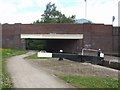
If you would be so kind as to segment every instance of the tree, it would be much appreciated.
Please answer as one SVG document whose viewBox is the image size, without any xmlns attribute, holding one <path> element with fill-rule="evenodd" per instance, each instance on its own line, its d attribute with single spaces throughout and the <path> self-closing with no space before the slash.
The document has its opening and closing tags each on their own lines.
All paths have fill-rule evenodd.
<svg viewBox="0 0 120 90">
<path fill-rule="evenodd" d="M 41 21 L 37 20 L 33 23 L 74 23 L 75 21 L 75 15 L 74 15 L 67 17 L 66 17 L 64 13 L 63 15 L 60 11 L 56 10 L 56 8 L 55 4 L 51 4 L 51 2 L 50 2 L 46 5 L 46 9 L 44 10 L 44 14 L 40 15 L 42 16 Z"/>
<path fill-rule="evenodd" d="M 46 9 L 44 10 L 44 14 L 41 15 L 42 17 L 40 21 L 39 19 L 33 22 L 34 24 L 36 23 L 40 24 L 38 23 L 74 23 L 75 21 L 75 15 L 74 15 L 67 17 L 66 17 L 64 13 L 63 15 L 60 11 L 56 10 L 56 8 L 55 4 L 51 4 L 51 2 L 50 2 L 46 5 Z M 46 43 L 48 42 L 39 40 L 33 40 L 29 39 L 28 42 L 28 47 L 26 48 L 31 49 L 42 50 L 40 49 L 44 50 L 46 47 Z"/>
</svg>

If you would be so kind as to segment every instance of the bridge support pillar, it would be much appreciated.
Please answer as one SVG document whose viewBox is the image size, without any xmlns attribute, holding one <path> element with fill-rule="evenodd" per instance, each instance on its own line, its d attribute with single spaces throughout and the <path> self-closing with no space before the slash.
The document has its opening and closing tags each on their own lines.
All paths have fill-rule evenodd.
<svg viewBox="0 0 120 90">
<path fill-rule="evenodd" d="M 21 39 L 21 44 L 20 48 L 24 50 L 26 50 L 26 40 L 25 39 Z"/>
</svg>

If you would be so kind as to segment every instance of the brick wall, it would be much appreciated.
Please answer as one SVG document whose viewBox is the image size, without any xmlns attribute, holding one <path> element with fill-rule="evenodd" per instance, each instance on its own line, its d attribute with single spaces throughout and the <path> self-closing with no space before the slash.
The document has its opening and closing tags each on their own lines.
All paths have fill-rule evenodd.
<svg viewBox="0 0 120 90">
<path fill-rule="evenodd" d="M 113 52 L 118 53 L 120 54 L 120 27 L 114 27 L 113 30 L 113 35 L 112 33 L 113 41 Z"/>
<path fill-rule="evenodd" d="M 92 27 L 92 40 L 91 44 L 92 42 L 92 47 L 97 48 L 95 49 L 99 49 L 99 48 L 103 50 L 104 52 L 109 53 L 107 52 L 112 52 L 112 46 L 113 48 L 112 43 L 112 26 L 108 25 L 107 26 L 100 24 L 102 25 L 95 25 L 95 23 Z"/>
<path fill-rule="evenodd" d="M 3 24 L 2 27 L 2 35 L 3 33 L 2 39 L 2 43 L 3 47 L 8 48 L 18 48 L 25 49 L 25 39 L 20 39 L 20 34 L 47 34 L 51 33 L 66 34 L 83 34 L 83 40 L 70 40 L 72 41 L 65 40 L 61 40 L 63 44 L 64 45 L 57 45 L 56 47 L 58 48 L 60 46 L 66 50 L 66 51 L 71 52 L 80 52 L 80 50 L 84 47 L 92 48 L 93 49 L 97 49 L 101 48 L 104 52 L 116 52 L 118 50 L 118 46 L 116 44 L 119 39 L 118 36 L 113 35 L 113 29 L 111 25 L 97 24 L 91 24 L 85 23 L 87 24 Z"/>
</svg>

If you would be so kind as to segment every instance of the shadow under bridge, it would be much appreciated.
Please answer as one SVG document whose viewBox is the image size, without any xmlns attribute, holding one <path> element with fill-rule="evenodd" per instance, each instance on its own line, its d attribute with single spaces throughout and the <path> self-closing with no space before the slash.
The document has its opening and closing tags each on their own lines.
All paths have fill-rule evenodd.
<svg viewBox="0 0 120 90">
<path fill-rule="evenodd" d="M 21 34 L 21 38 L 24 39 L 25 39 L 25 47 L 26 49 L 39 50 L 46 50 L 48 52 L 55 52 L 53 53 L 57 52 L 56 53 L 60 51 L 58 50 L 62 50 L 61 49 L 65 52 L 67 52 L 74 53 L 78 51 L 79 47 L 78 48 L 78 43 L 82 45 L 83 34 Z"/>
</svg>

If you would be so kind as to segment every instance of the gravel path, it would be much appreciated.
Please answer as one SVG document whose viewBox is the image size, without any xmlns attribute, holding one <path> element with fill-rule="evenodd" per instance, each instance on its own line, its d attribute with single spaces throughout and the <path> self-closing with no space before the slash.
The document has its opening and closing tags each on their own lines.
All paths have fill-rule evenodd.
<svg viewBox="0 0 120 90">
<path fill-rule="evenodd" d="M 32 52 L 32 51 L 26 54 L 21 55 L 12 57 L 13 58 L 9 58 L 7 62 L 7 67 L 8 73 L 9 73 L 13 83 L 15 89 L 16 88 L 72 88 L 72 86 L 71 86 L 59 79 L 53 75 L 42 69 L 37 69 L 39 68 L 34 67 L 26 61 L 23 58 L 30 55 L 34 54 L 36 52 Z"/>
</svg>

